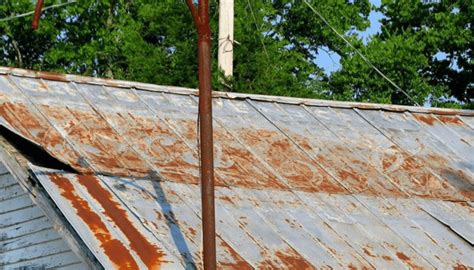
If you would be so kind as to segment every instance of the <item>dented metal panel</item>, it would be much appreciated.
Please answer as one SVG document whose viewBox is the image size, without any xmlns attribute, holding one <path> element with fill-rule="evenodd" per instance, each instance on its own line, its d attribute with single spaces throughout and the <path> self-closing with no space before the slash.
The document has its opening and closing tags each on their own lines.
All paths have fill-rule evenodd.
<svg viewBox="0 0 474 270">
<path fill-rule="evenodd" d="M 214 125 L 218 267 L 227 269 L 278 268 L 304 269 L 317 268 L 385 269 L 474 267 L 472 256 L 474 177 L 474 133 L 472 112 L 321 101 L 220 93 L 216 93 L 214 101 Z M 193 90 L 63 75 L 32 73 L 14 69 L 14 75 L 0 75 L 0 125 L 33 142 L 60 161 L 74 168 L 77 172 L 64 172 L 33 166 L 33 173 L 85 243 L 104 267 L 157 268 L 201 268 L 201 224 L 197 125 L 197 98 Z M 0 198 L 11 196 L 9 192 L 2 192 Z"/>
</svg>

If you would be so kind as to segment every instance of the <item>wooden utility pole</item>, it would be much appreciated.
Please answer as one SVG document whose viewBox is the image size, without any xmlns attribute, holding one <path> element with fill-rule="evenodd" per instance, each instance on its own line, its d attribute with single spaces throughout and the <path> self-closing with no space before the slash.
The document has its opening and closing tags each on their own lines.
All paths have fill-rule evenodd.
<svg viewBox="0 0 474 270">
<path fill-rule="evenodd" d="M 219 24 L 218 47 L 218 65 L 220 70 L 222 70 L 225 76 L 228 77 L 233 75 L 233 60 L 234 24 L 234 0 L 219 0 Z"/>
<path fill-rule="evenodd" d="M 199 98 L 200 152 L 201 158 L 200 162 L 201 184 L 202 220 L 203 244 L 203 265 L 205 270 L 212 270 L 216 269 L 216 245 L 215 216 L 214 193 L 214 177 L 213 152 L 212 104 L 211 51 L 211 33 L 209 19 L 209 0 L 199 0 L 197 9 L 192 0 L 185 0 L 192 15 L 197 29 L 198 37 L 198 54 Z"/>
</svg>

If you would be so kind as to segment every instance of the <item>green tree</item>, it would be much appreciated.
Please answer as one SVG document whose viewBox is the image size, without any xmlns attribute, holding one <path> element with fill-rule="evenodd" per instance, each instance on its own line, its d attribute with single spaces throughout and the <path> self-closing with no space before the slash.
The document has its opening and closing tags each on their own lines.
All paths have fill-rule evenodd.
<svg viewBox="0 0 474 270">
<path fill-rule="evenodd" d="M 100 1 L 84 0 L 60 9 L 52 9 L 44 12 L 38 32 L 31 31 L 31 16 L 0 24 L 0 35 L 7 37 L 0 41 L 0 46 L 4 48 L 0 61 L 2 65 L 113 78 L 139 81 L 159 84 L 197 87 L 196 34 L 192 20 L 184 1 L 108 0 Z M 312 97 L 320 97 L 327 79 L 322 69 L 314 63 L 318 46 L 336 47 L 341 45 L 314 17 L 300 1 L 266 1 L 249 0 L 236 2 L 235 39 L 239 42 L 234 44 L 235 74 L 230 82 L 222 83 L 214 60 L 214 89 L 264 94 Z M 367 24 L 368 0 L 358 1 L 352 4 L 339 0 L 332 0 L 324 4 L 324 12 L 336 22 L 342 32 L 354 27 L 360 28 Z M 31 0 L 21 0 L 14 3 L 0 3 L 0 16 L 7 17 L 15 13 L 23 13 L 34 8 Z M 213 45 L 217 49 L 217 1 L 211 1 L 211 25 L 214 34 Z M 55 1 L 49 0 L 44 5 L 50 5 Z"/>
<path fill-rule="evenodd" d="M 382 21 L 382 31 L 371 39 L 367 45 L 358 44 L 359 49 L 383 72 L 409 94 L 418 103 L 430 102 L 436 106 L 453 106 L 452 97 L 467 107 L 472 106 L 472 101 L 474 97 L 473 50 L 474 35 L 472 22 L 474 7 L 473 1 L 430 1 L 408 0 L 398 1 L 384 0 L 377 10 L 383 13 L 385 17 Z M 376 102 L 403 104 L 413 104 L 414 102 L 401 93 L 397 91 L 377 74 L 357 55 L 353 53 L 344 53 L 342 61 L 342 69 L 331 77 L 331 89 L 342 99 L 350 97 L 356 100 Z"/>
</svg>

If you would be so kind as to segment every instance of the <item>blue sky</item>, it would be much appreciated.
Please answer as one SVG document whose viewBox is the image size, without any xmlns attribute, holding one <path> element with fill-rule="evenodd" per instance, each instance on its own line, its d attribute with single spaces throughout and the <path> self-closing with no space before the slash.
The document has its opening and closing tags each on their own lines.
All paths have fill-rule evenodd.
<svg viewBox="0 0 474 270">
<path fill-rule="evenodd" d="M 338 54 L 331 51 L 326 47 L 321 48 L 323 49 L 318 50 L 318 55 L 316 61 L 315 61 L 317 65 L 325 69 L 326 74 L 329 74 L 339 69 L 340 67 L 340 57 Z M 383 18 L 383 14 L 379 12 L 372 11 L 369 15 L 370 27 L 364 31 L 358 33 L 361 38 L 366 42 L 370 39 L 371 36 L 379 32 L 380 32 L 381 26 L 379 20 Z M 381 5 L 381 0 L 371 0 L 369 1 L 377 7 Z"/>
</svg>

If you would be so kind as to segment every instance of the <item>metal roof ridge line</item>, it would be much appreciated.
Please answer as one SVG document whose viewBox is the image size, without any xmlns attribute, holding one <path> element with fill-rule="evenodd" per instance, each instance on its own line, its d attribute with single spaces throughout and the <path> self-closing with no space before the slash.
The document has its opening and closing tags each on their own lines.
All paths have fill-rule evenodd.
<svg viewBox="0 0 474 270">
<path fill-rule="evenodd" d="M 413 107 L 413 106 L 390 104 L 368 103 L 349 101 L 342 101 L 304 98 L 296 97 L 262 95 L 246 93 L 212 91 L 213 98 L 218 97 L 230 99 L 249 99 L 257 101 L 272 102 L 287 104 L 314 106 L 327 106 L 337 108 L 355 108 L 367 110 L 381 110 L 400 113 L 407 112 L 430 113 L 440 115 L 451 115 L 474 116 L 474 110 L 443 108 Z M 133 88 L 144 91 L 160 92 L 185 95 L 198 95 L 198 89 L 176 86 L 161 85 L 130 81 L 102 78 L 42 71 L 36 71 L 24 69 L 0 66 L 0 75 L 8 75 L 20 77 L 26 77 L 58 81 L 100 85 L 128 89 Z"/>
</svg>

